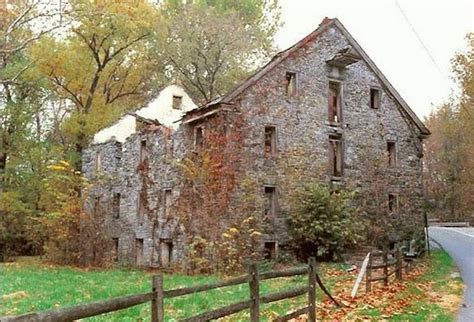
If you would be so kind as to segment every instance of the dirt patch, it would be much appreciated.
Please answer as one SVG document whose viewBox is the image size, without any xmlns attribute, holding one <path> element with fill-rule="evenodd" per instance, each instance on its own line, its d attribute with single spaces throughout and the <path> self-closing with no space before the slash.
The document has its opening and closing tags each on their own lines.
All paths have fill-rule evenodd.
<svg viewBox="0 0 474 322">
<path fill-rule="evenodd" d="M 6 294 L 1 297 L 2 301 L 6 301 L 20 299 L 25 298 L 29 295 L 24 291 L 17 291 L 19 292 L 9 293 L 11 294 Z"/>
</svg>

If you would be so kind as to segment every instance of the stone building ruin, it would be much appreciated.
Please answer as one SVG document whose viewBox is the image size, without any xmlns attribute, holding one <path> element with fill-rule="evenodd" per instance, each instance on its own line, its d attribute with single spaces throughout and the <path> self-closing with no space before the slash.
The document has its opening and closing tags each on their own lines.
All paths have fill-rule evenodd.
<svg viewBox="0 0 474 322">
<path fill-rule="evenodd" d="M 92 143 L 83 155 L 83 171 L 88 178 L 103 178 L 91 193 L 90 208 L 103 208 L 106 219 L 106 233 L 114 242 L 114 250 L 119 261 L 149 266 L 167 266 L 186 257 L 186 235 L 178 221 L 173 219 L 171 204 L 179 197 L 183 179 L 176 164 L 206 142 L 206 130 L 218 116 L 223 120 L 225 136 L 236 129 L 236 119 L 245 131 L 240 147 L 239 178 L 252 178 L 257 188 L 253 192 L 264 200 L 260 212 L 273 222 L 262 237 L 262 247 L 269 257 L 275 257 L 288 240 L 286 222 L 289 187 L 287 183 L 294 179 L 287 173 L 298 165 L 306 174 L 328 183 L 336 189 L 349 184 L 360 189 L 369 189 L 371 183 L 362 164 L 373 162 L 366 154 L 367 149 L 388 164 L 384 174 L 389 179 L 387 189 L 383 192 L 389 214 L 396 214 L 402 210 L 413 224 L 420 221 L 423 198 L 422 183 L 422 141 L 429 135 L 429 131 L 338 19 L 324 19 L 316 30 L 291 47 L 277 54 L 271 61 L 226 95 L 197 108 L 180 86 L 172 85 L 161 91 L 155 107 L 124 116 L 119 122 L 96 134 Z M 234 189 L 229 208 L 239 209 L 244 201 L 241 189 Z M 293 154 L 300 149 L 303 153 Z M 290 159 L 297 154 L 297 160 Z M 151 220 L 148 213 L 154 214 Z"/>
</svg>

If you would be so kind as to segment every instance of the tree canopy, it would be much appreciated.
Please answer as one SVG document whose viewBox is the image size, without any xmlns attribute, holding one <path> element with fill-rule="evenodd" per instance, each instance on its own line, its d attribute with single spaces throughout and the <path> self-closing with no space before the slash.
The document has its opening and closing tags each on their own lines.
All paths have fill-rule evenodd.
<svg viewBox="0 0 474 322">
<path fill-rule="evenodd" d="M 94 133 L 116 121 L 123 113 L 140 108 L 155 96 L 160 89 L 173 82 L 181 83 L 197 102 L 203 102 L 223 93 L 242 80 L 256 67 L 256 62 L 266 59 L 273 50 L 273 37 L 280 24 L 278 0 L 202 1 L 92 0 L 17 0 L 0 7 L 0 253 L 43 253 L 45 245 L 62 245 L 66 239 L 50 240 L 68 233 L 74 235 L 82 211 L 79 191 L 83 188 L 83 182 L 74 176 L 80 176 L 82 151 L 90 143 Z M 52 171 L 65 161 L 68 176 L 63 175 L 64 170 Z M 55 195 L 70 201 L 60 204 L 54 202 Z M 59 183 L 64 182 L 68 187 L 61 191 L 53 191 L 61 188 Z M 60 229 L 66 221 L 69 229 Z"/>
</svg>

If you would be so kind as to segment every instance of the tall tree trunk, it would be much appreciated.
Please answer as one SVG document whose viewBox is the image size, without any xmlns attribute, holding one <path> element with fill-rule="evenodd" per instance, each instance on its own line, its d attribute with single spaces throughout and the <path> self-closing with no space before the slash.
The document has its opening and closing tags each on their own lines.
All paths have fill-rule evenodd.
<svg viewBox="0 0 474 322">
<path fill-rule="evenodd" d="M 1 152 L 0 155 L 0 198 L 1 198 L 6 181 L 5 175 L 7 162 L 7 153 L 5 152 Z"/>
</svg>

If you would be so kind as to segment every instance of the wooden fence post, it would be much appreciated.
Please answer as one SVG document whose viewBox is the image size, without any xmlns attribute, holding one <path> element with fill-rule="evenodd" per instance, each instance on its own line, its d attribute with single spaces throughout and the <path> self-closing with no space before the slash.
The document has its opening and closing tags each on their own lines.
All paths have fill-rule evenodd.
<svg viewBox="0 0 474 322">
<path fill-rule="evenodd" d="M 259 282 L 257 266 L 254 262 L 249 267 L 249 284 L 251 304 L 250 307 L 250 322 L 259 322 L 259 306 L 260 302 L 259 295 Z"/>
<path fill-rule="evenodd" d="M 402 259 L 402 255 L 401 248 L 398 244 L 396 251 L 396 276 L 398 280 L 402 280 Z"/>
<path fill-rule="evenodd" d="M 164 299 L 163 292 L 164 294 L 163 287 L 163 275 L 161 272 L 157 275 L 154 275 L 152 279 L 152 290 L 154 294 L 153 301 L 152 299 L 151 306 L 152 315 L 151 322 L 164 322 Z"/>
<path fill-rule="evenodd" d="M 310 322 L 316 322 L 316 282 L 317 284 L 316 277 L 316 261 L 314 257 L 310 257 L 309 259 L 308 276 L 308 307 L 309 305 L 308 320 Z"/>
<path fill-rule="evenodd" d="M 384 286 L 388 286 L 388 254 L 387 250 L 384 250 L 383 255 L 383 262 L 384 268 L 383 266 L 384 276 Z"/>
<path fill-rule="evenodd" d="M 371 290 L 371 282 L 372 264 L 372 254 L 370 253 L 369 257 L 369 261 L 367 266 L 366 277 L 366 293 L 370 292 Z"/>
</svg>

